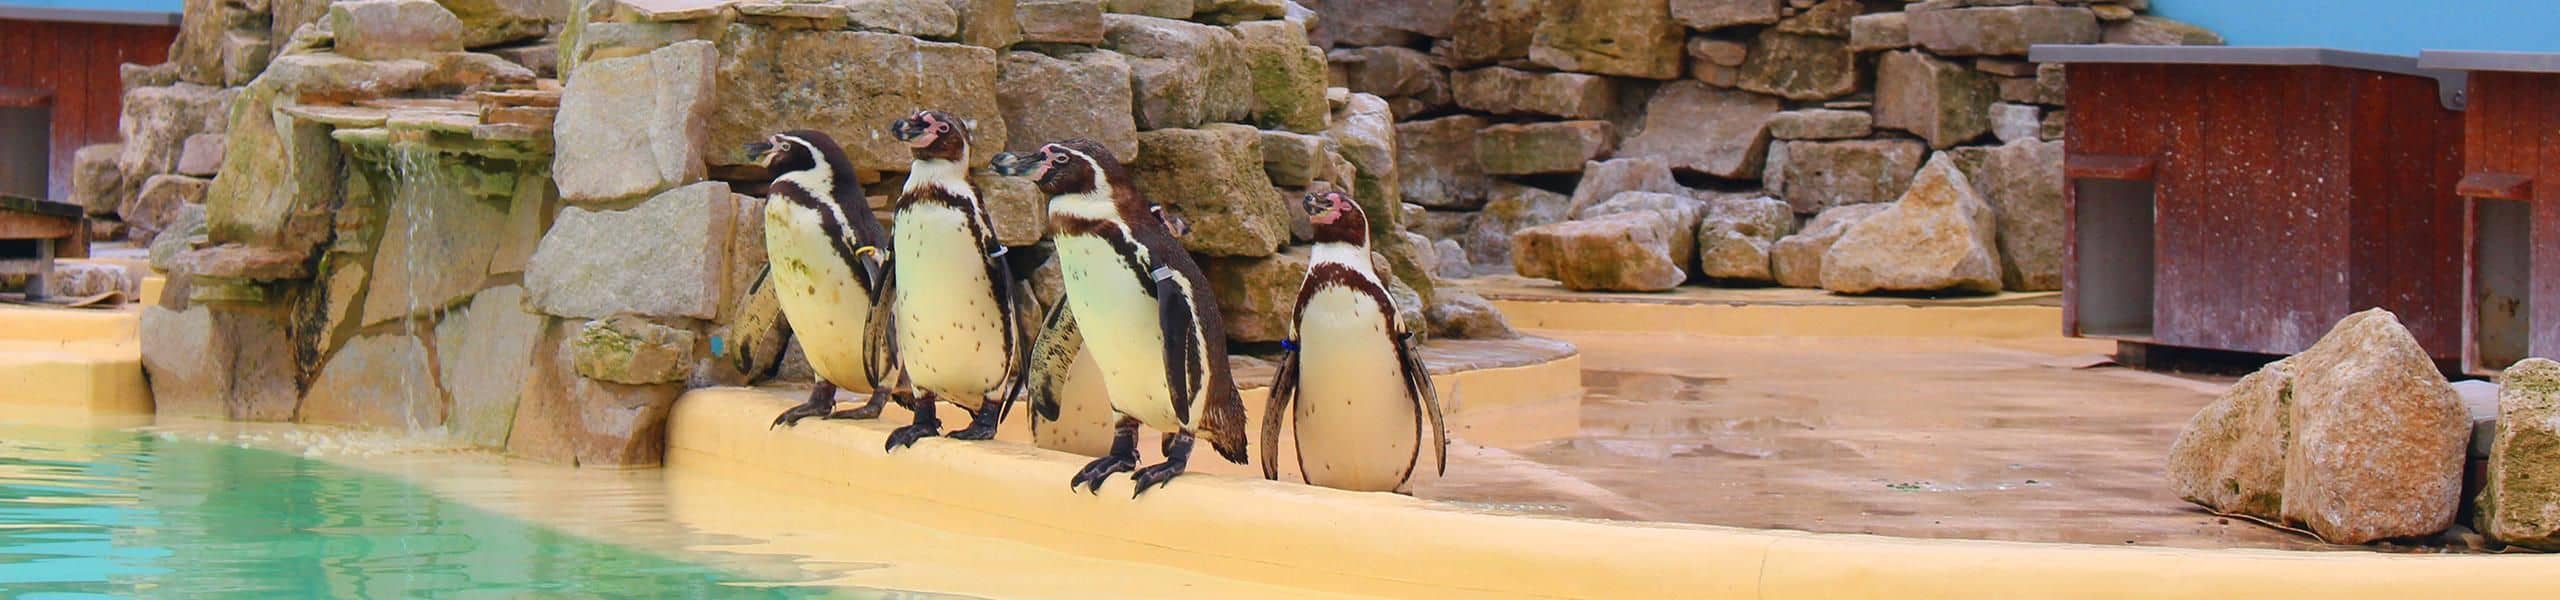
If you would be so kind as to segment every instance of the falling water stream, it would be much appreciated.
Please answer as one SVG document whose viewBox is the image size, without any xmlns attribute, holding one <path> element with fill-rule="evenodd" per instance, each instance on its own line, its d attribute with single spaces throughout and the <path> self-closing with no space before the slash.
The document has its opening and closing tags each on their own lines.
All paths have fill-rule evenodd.
<svg viewBox="0 0 2560 600">
<path fill-rule="evenodd" d="M 432 266 L 431 247 L 424 236 L 431 234 L 425 225 L 433 216 L 433 203 L 439 193 L 449 193 L 452 183 L 436 165 L 437 152 L 414 143 L 393 143 L 388 147 L 391 190 L 381 198 L 403 226 L 399 278 L 403 281 L 404 305 L 400 318 L 403 334 L 423 348 L 431 315 L 423 314 L 428 300 L 421 295 L 422 288 L 443 289 L 441 282 L 427 280 L 439 274 L 435 269 L 421 267 Z M 419 402 L 433 400 L 417 398 L 414 390 L 419 382 L 409 381 L 409 369 L 402 369 L 398 386 L 399 408 L 409 435 L 442 434 L 445 429 L 440 425 L 431 429 L 419 420 Z M 419 359 L 428 362 L 414 372 L 433 373 L 436 367 L 426 354 L 420 352 Z M 370 276 L 379 279 L 388 274 L 376 272 Z M 375 261 L 377 270 L 384 263 Z M 439 313 L 442 299 L 437 298 Z"/>
</svg>

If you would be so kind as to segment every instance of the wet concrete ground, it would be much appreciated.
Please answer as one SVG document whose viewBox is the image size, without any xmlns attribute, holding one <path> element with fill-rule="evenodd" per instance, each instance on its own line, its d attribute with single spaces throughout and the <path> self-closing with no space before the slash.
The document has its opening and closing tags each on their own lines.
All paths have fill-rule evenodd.
<svg viewBox="0 0 2560 600">
<path fill-rule="evenodd" d="M 1568 438 L 1508 439 L 1483 426 L 1460 434 L 1448 477 L 1417 484 L 1422 497 L 1546 514 L 1893 536 L 2207 548 L 2336 549 L 2303 537 L 2202 512 L 2170 493 L 2164 469 L 2167 450 L 2180 429 L 2230 379 L 2173 377 L 2112 367 L 2082 368 L 2113 349 L 2110 343 L 2071 339 L 1993 340 L 1930 338 L 1767 338 L 1534 332 L 1578 343 L 1584 355 L 1586 397 L 1578 406 L 1555 406 L 1545 418 L 1579 421 Z"/>
</svg>

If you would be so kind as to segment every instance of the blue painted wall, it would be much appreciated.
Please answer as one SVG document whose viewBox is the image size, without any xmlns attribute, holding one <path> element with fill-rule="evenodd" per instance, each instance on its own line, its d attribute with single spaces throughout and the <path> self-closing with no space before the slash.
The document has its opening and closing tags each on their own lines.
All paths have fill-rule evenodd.
<svg viewBox="0 0 2560 600">
<path fill-rule="evenodd" d="M 2222 34 L 2230 45 L 2265 46 L 2310 46 L 2409 55 L 2424 49 L 2560 52 L 2560 0 L 2153 0 L 2150 13 L 2195 23 Z"/>
</svg>

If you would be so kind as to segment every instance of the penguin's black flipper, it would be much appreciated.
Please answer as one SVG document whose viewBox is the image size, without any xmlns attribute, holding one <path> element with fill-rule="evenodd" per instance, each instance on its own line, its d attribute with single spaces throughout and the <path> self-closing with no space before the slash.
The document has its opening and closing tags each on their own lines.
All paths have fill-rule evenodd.
<svg viewBox="0 0 2560 600">
<path fill-rule="evenodd" d="M 1403 332 L 1395 341 L 1408 394 L 1412 400 L 1420 404 L 1427 415 L 1434 439 L 1435 459 L 1441 474 L 1445 475 L 1449 440 L 1446 432 L 1444 415 L 1429 369 L 1422 361 L 1420 349 L 1416 347 L 1413 333 Z"/>
<path fill-rule="evenodd" d="M 875 275 L 875 280 L 879 282 L 872 296 L 863 344 L 865 361 L 865 374 L 867 381 L 876 390 L 898 366 L 896 354 L 894 315 L 895 278 L 883 275 Z M 883 261 L 878 270 L 881 274 L 888 272 L 891 264 Z"/>
<path fill-rule="evenodd" d="M 1015 396 L 1028 396 L 1023 400 L 1032 410 L 1035 418 L 1048 421 L 1059 420 L 1062 408 L 1060 395 L 1070 368 L 1082 347 L 1082 336 L 1068 305 L 1061 300 L 1050 311 L 1025 363 L 1020 385 L 1015 388 Z"/>
<path fill-rule="evenodd" d="M 1277 367 L 1272 384 L 1262 425 L 1261 440 L 1261 456 L 1263 473 L 1267 480 L 1277 480 L 1277 447 L 1284 419 L 1288 414 L 1298 387 L 1299 354 L 1295 340 L 1288 340 L 1283 343 L 1284 350 Z"/>
<path fill-rule="evenodd" d="M 1199 354 L 1193 347 L 1194 316 L 1191 298 L 1181 285 L 1180 275 L 1170 266 L 1159 266 L 1150 274 L 1154 279 L 1162 335 L 1170 398 L 1175 406 L 1183 406 L 1192 400 L 1196 386 L 1190 375 L 1198 366 Z"/>
</svg>

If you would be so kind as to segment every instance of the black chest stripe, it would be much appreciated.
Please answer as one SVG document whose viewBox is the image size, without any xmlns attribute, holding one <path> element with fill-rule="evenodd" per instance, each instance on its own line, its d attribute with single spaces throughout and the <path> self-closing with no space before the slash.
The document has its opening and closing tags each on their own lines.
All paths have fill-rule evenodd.
<svg viewBox="0 0 2560 600">
<path fill-rule="evenodd" d="M 772 196 L 780 197 L 795 205 L 809 209 L 819 215 L 821 228 L 835 254 L 868 296 L 877 297 L 879 292 L 873 289 L 873 282 L 866 276 L 853 246 L 854 240 L 846 233 L 846 224 L 837 219 L 835 208 L 811 195 L 793 182 L 781 181 L 773 185 L 771 191 Z"/>
</svg>

